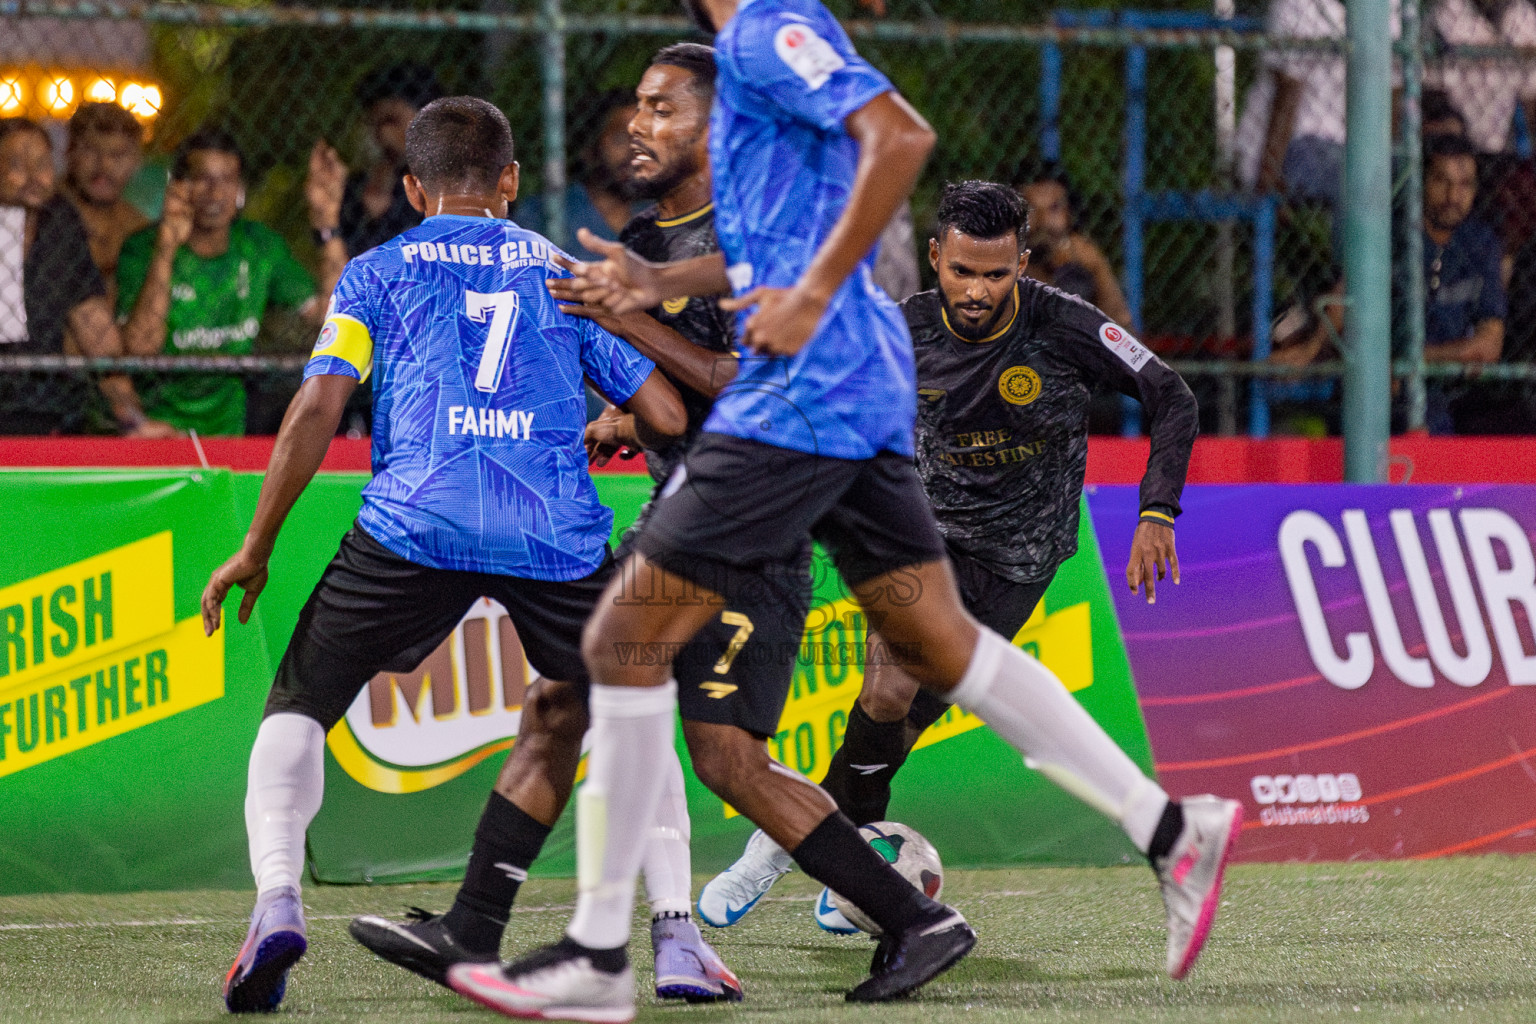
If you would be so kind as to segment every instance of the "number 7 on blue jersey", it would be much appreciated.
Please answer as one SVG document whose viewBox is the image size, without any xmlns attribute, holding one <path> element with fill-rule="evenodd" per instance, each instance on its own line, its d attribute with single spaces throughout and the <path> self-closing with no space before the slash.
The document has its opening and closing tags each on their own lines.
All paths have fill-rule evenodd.
<svg viewBox="0 0 1536 1024">
<path fill-rule="evenodd" d="M 519 299 L 517 293 L 512 291 L 485 294 L 472 291 L 465 291 L 466 314 L 470 319 L 481 323 L 485 322 L 487 312 L 491 313 L 487 343 L 479 363 L 474 383 L 476 390 L 489 393 L 497 390 L 510 348 L 510 339 L 519 311 Z"/>
</svg>

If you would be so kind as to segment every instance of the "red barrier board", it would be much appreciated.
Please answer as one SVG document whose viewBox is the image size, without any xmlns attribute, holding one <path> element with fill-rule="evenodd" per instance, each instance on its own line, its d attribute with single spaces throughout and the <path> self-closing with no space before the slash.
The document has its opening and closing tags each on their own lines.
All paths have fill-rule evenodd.
<svg viewBox="0 0 1536 1024">
<path fill-rule="evenodd" d="M 1294 439 L 1202 438 L 1196 442 L 1190 469 L 1189 483 L 1329 483 L 1343 480 L 1343 447 L 1341 439 Z M 1536 483 L 1536 438 L 1437 438 L 1406 436 L 1392 439 L 1392 480 L 1396 483 Z M 48 438 L 0 438 L 0 467 L 198 466 L 202 463 L 191 439 L 136 440 L 102 437 Z M 1087 482 L 1095 484 L 1134 484 L 1140 482 L 1150 445 L 1146 439 L 1090 438 Z M 201 439 L 208 464 L 243 471 L 263 471 L 271 454 L 273 437 Z M 334 441 L 322 468 L 329 471 L 369 471 L 369 440 L 340 438 Z M 643 457 L 628 461 L 616 459 L 595 472 L 644 473 Z"/>
</svg>

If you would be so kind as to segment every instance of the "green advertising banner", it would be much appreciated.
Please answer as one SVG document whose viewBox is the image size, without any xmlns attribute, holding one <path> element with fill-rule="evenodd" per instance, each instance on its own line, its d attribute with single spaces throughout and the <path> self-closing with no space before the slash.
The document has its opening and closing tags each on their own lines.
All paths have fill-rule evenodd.
<svg viewBox="0 0 1536 1024">
<path fill-rule="evenodd" d="M 259 721 L 269 670 L 268 641 L 260 628 L 228 629 L 204 638 L 197 607 L 203 583 L 239 540 L 234 475 L 228 472 L 112 471 L 0 473 L 0 502 L 9 524 L 0 559 L 0 817 L 6 832 L 0 847 L 0 890 L 7 893 L 249 886 L 243 822 L 246 759 Z"/>
<path fill-rule="evenodd" d="M 243 819 L 246 761 L 270 681 L 305 599 L 359 508 L 362 474 L 323 474 L 296 505 L 273 556 L 271 579 L 249 625 L 236 624 L 229 603 L 224 630 L 203 638 L 196 605 L 208 573 L 236 547 L 254 508 L 261 476 L 220 471 L 0 471 L 0 500 L 26 537 L 0 549 L 0 816 L 9 830 L 0 853 L 0 892 L 95 891 L 249 885 Z M 454 878 L 461 874 L 476 820 L 516 730 L 530 671 L 501 607 L 483 601 L 414 673 L 383 673 L 371 682 L 328 738 L 325 803 L 309 834 L 311 871 L 321 881 L 348 883 Z M 1033 772 L 973 717 L 955 709 L 926 734 L 898 781 L 891 814 L 929 835 L 952 866 L 1034 862 L 1116 863 L 1135 853 L 1118 829 Z M 1014 640 L 1054 669 L 1135 761 L 1150 770 L 1149 749 L 1091 524 L 1084 513 L 1079 555 L 1063 567 L 1037 613 Z M 820 580 L 788 706 L 769 749 L 777 759 L 817 780 L 824 773 L 862 679 L 863 616 L 827 571 Z M 733 860 L 752 827 L 688 774 L 696 871 L 716 870 Z M 616 511 L 616 528 L 633 520 L 651 489 L 648 477 L 596 477 L 601 499 Z M 569 814 L 555 831 L 536 870 L 545 874 L 574 873 L 574 839 Z"/>
</svg>

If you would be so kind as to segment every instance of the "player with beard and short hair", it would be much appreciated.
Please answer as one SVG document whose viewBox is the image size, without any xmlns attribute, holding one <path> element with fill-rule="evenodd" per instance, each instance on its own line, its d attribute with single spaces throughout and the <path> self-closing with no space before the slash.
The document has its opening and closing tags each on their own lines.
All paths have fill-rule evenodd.
<svg viewBox="0 0 1536 1024">
<path fill-rule="evenodd" d="M 854 48 L 839 23 L 818 0 L 700 0 L 689 7 L 714 27 L 719 72 L 709 134 L 719 253 L 658 265 L 586 232 L 582 240 L 607 258 L 573 268 L 575 297 L 617 316 L 679 297 L 733 293 L 721 308 L 740 313 L 741 370 L 717 398 L 703 431 L 663 490 L 616 585 L 610 585 L 583 634 L 583 654 L 592 677 L 592 745 L 577 815 L 578 898 L 563 939 L 505 966 L 461 964 L 448 974 L 454 989 L 510 1017 L 625 1022 L 635 1014 L 635 980 L 626 955 L 641 847 L 666 780 L 653 766 L 673 741 L 676 691 L 664 653 L 687 642 L 729 604 L 790 573 L 807 537 L 821 541 L 875 630 L 908 659 L 903 666 L 920 684 L 970 711 L 1066 789 L 1116 821 L 1153 864 L 1168 914 L 1167 970 L 1175 979 L 1186 975 L 1207 938 L 1242 812 L 1239 803 L 1207 796 L 1174 801 L 1130 760 L 1048 669 L 967 613 L 913 458 L 917 399 L 911 335 L 900 311 L 871 280 L 875 242 L 913 187 L 937 139 L 930 127 Z M 700 781 L 793 854 L 800 867 L 874 919 L 882 934 L 867 978 L 846 995 L 851 1002 L 887 1001 L 917 989 L 965 957 L 977 939 L 961 913 L 927 897 L 887 864 L 825 792 L 772 758 L 750 729 L 684 720 L 684 734 Z M 1119 354 L 1140 363 L 1151 354 L 1127 337 Z"/>
<path fill-rule="evenodd" d="M 997 183 L 968 181 L 946 186 L 937 211 L 938 233 L 928 252 L 939 286 L 905 300 L 901 307 L 913 336 L 917 390 L 916 461 L 967 610 L 1000 636 L 1013 639 L 1034 612 L 1059 567 L 1077 548 L 1080 500 L 1087 457 L 1087 406 L 1095 384 L 1104 383 L 1141 400 L 1149 413 L 1151 450 L 1126 579 L 1134 592 L 1144 585 L 1149 603 L 1155 598 L 1155 579 L 1179 578 L 1173 526 L 1198 424 L 1198 405 L 1181 378 L 1098 309 L 1077 297 L 1022 275 L 1029 263 L 1027 206 L 1015 191 Z M 843 741 L 821 784 L 855 824 L 886 820 L 892 781 L 918 739 L 950 706 L 918 686 L 899 666 L 870 655 L 861 694 L 850 712 Z M 734 924 L 793 865 L 789 856 L 759 830 L 749 841 L 744 856 L 700 891 L 700 917 L 716 927 Z M 815 919 L 824 929 L 848 935 L 856 931 L 824 892 L 815 905 Z"/>
<path fill-rule="evenodd" d="M 638 108 L 629 125 L 635 192 L 657 202 L 625 229 L 626 238 L 663 258 L 716 251 L 709 191 L 707 128 L 716 65 L 710 47 L 684 43 L 657 52 L 637 89 Z M 618 451 L 638 450 L 650 441 L 649 466 L 659 482 L 701 425 L 720 384 L 734 373 L 729 319 L 712 299 L 693 299 L 681 306 L 610 318 L 578 305 L 563 305 L 565 312 L 592 319 L 652 358 L 680 392 L 687 415 L 687 431 L 664 445 L 641 435 L 634 414 L 611 405 L 585 430 L 589 455 L 602 464 Z M 734 692 L 756 693 L 763 685 L 742 677 L 771 672 L 789 680 L 803 627 L 809 595 L 789 590 L 767 594 L 763 602 L 727 610 L 678 655 L 673 666 L 684 694 L 683 717 L 723 722 L 751 721 L 751 710 Z M 699 933 L 689 911 L 692 879 L 686 800 L 680 773 L 672 776 L 661 814 L 649 837 L 644 869 L 652 914 L 651 928 L 657 996 L 698 1001 L 742 999 L 741 983 Z M 447 915 L 420 914 L 404 923 L 369 915 L 352 922 L 352 936 L 385 959 L 439 983 L 454 964 L 482 960 L 492 937 L 498 942 L 517 888 L 480 883 L 470 878 Z M 501 833 L 483 823 L 472 863 L 527 865 L 537 853 L 553 823 L 522 813 L 505 815 L 509 827 Z M 560 724 L 556 740 L 579 739 L 586 729 L 585 710 L 559 703 L 557 715 L 541 715 L 534 724 L 553 718 Z M 539 763 L 509 763 L 507 773 L 540 778 Z M 738 640 L 743 615 L 757 626 L 749 644 Z M 635 532 L 632 528 L 615 557 L 622 563 Z M 549 742 L 536 735 L 521 735 L 518 746 Z M 493 796 L 486 818 L 503 809 Z M 557 816 L 564 798 L 550 809 Z"/>
<path fill-rule="evenodd" d="M 632 219 L 621 232 L 620 242 L 647 259 L 664 263 L 718 252 L 709 171 L 708 132 L 716 69 L 713 49 L 693 42 L 666 46 L 655 55 L 636 89 L 637 108 L 628 128 L 632 155 L 628 188 L 635 197 L 656 203 Z M 557 282 L 551 289 L 571 314 L 591 316 L 653 358 L 678 388 L 689 413 L 689 433 L 667 448 L 647 452 L 647 468 L 658 484 L 665 480 L 697 435 L 719 391 L 735 374 L 733 317 L 721 310 L 715 297 L 680 298 L 627 317 L 606 317 L 579 302 Z M 617 450 L 638 450 L 630 419 L 610 406 L 588 433 L 601 465 Z"/>
</svg>

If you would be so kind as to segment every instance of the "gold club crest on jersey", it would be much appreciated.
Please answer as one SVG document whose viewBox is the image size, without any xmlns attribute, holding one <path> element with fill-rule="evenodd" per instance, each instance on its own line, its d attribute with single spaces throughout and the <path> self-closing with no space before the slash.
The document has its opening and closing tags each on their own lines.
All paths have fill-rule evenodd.
<svg viewBox="0 0 1536 1024">
<path fill-rule="evenodd" d="M 1008 368 L 1000 376 L 998 384 L 999 393 L 1004 400 L 1012 404 L 1021 406 L 1030 404 L 1040 396 L 1042 386 L 1040 377 L 1031 367 L 1021 365 Z"/>
</svg>

